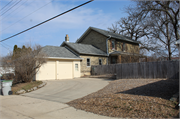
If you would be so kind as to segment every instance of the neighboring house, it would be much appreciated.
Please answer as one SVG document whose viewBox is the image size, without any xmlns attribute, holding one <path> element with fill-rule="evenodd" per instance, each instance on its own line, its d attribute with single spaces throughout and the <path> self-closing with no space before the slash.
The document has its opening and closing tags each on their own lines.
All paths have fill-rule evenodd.
<svg viewBox="0 0 180 119">
<path fill-rule="evenodd" d="M 12 66 L 6 67 L 2 66 L 1 61 L 0 63 L 0 76 L 1 78 L 2 74 L 10 73 L 14 73 L 14 69 L 16 69 Z M 9 62 L 9 61 L 8 60 L 8 62 Z"/>
<path fill-rule="evenodd" d="M 100 65 L 113 64 L 120 63 L 135 62 L 139 62 L 139 42 L 133 40 L 127 37 L 117 34 L 104 30 L 92 27 L 89 27 L 85 32 L 76 42 L 77 43 L 71 43 L 70 44 L 68 35 L 66 35 L 65 40 L 60 46 L 61 47 L 53 46 L 46 46 L 42 48 L 42 52 L 45 52 L 48 56 L 48 62 L 42 67 L 41 67 L 36 79 L 42 80 L 43 79 L 62 79 L 78 77 L 91 74 L 91 66 L 94 65 Z"/>
</svg>

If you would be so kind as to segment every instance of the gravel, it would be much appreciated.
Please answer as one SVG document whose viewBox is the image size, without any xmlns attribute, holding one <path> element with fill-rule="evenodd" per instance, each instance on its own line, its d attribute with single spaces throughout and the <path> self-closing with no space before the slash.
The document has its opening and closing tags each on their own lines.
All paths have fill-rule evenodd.
<svg viewBox="0 0 180 119">
<path fill-rule="evenodd" d="M 93 112 L 93 113 L 112 117 L 133 118 L 170 118 L 177 117 L 178 115 L 179 110 L 174 108 L 176 107 L 177 102 L 173 102 L 169 100 L 173 94 L 177 93 L 179 90 L 179 80 L 177 79 L 118 79 L 120 80 L 115 80 L 110 82 L 107 86 L 100 90 L 96 92 L 79 99 L 69 102 L 67 104 L 74 107 L 74 108 L 84 110 L 88 112 Z"/>
</svg>

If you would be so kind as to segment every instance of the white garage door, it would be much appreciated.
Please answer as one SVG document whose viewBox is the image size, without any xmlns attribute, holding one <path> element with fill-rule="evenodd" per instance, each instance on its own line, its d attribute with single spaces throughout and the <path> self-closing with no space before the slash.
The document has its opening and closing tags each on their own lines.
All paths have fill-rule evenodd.
<svg viewBox="0 0 180 119">
<path fill-rule="evenodd" d="M 49 61 L 41 67 L 39 71 L 39 73 L 38 77 L 39 75 L 38 79 L 41 80 L 49 80 L 54 79 L 55 81 L 56 77 L 56 66 L 54 65 L 56 65 L 55 61 Z"/>
<path fill-rule="evenodd" d="M 67 62 L 69 61 L 59 61 L 57 71 L 57 79 L 72 79 L 73 77 L 73 65 L 72 61 Z"/>
</svg>

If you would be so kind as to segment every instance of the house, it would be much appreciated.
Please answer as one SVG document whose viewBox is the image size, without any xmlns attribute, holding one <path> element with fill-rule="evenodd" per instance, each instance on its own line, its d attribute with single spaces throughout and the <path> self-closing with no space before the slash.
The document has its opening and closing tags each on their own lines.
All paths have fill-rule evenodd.
<svg viewBox="0 0 180 119">
<path fill-rule="evenodd" d="M 0 63 L 0 77 L 3 75 L 1 74 L 12 73 L 14 74 L 14 71 L 15 67 L 11 65 L 7 67 L 5 67 L 3 66 L 1 60 Z M 9 63 L 11 61 L 6 61 Z"/>
<path fill-rule="evenodd" d="M 139 62 L 139 42 L 133 40 L 127 37 L 117 34 L 104 30 L 92 27 L 89 27 L 75 43 L 69 42 L 69 38 L 66 34 L 65 41 L 59 46 L 61 47 L 53 46 L 46 46 L 42 48 L 42 52 L 45 52 L 48 56 L 48 61 L 45 65 L 40 68 L 39 72 L 36 77 L 37 80 L 48 79 L 65 79 L 78 77 L 91 74 L 91 66 L 94 65 L 100 65 L 113 64 L 120 63 L 135 62 Z"/>
</svg>

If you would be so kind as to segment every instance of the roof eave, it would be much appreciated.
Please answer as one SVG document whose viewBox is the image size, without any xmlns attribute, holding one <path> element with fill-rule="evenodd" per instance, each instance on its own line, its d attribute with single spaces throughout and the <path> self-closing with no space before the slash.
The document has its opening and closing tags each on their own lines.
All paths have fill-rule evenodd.
<svg viewBox="0 0 180 119">
<path fill-rule="evenodd" d="M 80 55 L 91 55 L 100 56 L 104 56 L 108 57 L 108 55 L 99 54 L 87 53 L 80 53 Z"/>
<path fill-rule="evenodd" d="M 72 58 L 60 57 L 47 57 L 47 59 L 61 59 L 74 60 L 83 60 L 83 58 Z"/>
</svg>

